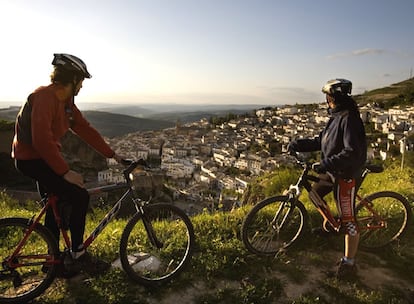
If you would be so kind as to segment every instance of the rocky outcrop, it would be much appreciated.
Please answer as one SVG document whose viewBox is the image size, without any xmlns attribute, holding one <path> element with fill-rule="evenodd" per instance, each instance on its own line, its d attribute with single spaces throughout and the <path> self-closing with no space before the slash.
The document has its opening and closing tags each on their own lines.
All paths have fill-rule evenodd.
<svg viewBox="0 0 414 304">
<path fill-rule="evenodd" d="M 63 137 L 62 141 L 62 153 L 64 157 L 69 164 L 72 170 L 78 171 L 83 174 L 86 181 L 91 181 L 96 180 L 99 171 L 104 170 L 108 168 L 106 158 L 94 150 L 93 148 L 83 141 L 77 136 L 71 132 L 67 132 L 67 134 Z"/>
</svg>

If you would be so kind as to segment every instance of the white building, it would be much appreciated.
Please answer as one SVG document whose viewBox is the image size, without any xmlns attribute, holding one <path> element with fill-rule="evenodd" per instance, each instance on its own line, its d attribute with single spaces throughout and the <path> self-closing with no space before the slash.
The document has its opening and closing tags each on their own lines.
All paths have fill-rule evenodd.
<svg viewBox="0 0 414 304">
<path fill-rule="evenodd" d="M 125 182 L 125 179 L 121 172 L 117 171 L 119 170 L 107 169 L 109 170 L 99 171 L 98 174 L 98 182 L 115 183 L 120 183 Z"/>
</svg>

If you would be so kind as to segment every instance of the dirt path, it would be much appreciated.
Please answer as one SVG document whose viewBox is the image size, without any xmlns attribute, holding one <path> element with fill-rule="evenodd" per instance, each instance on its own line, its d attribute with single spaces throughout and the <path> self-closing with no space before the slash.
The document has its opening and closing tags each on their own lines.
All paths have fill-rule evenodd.
<svg viewBox="0 0 414 304">
<path fill-rule="evenodd" d="M 338 258 L 339 252 L 333 251 L 323 252 L 325 265 L 333 265 L 330 267 L 319 267 L 305 256 L 302 260 L 295 260 L 294 263 L 299 264 L 302 271 L 306 279 L 299 282 L 289 279 L 288 275 L 281 271 L 274 271 L 273 275 L 281 281 L 283 286 L 283 292 L 282 297 L 277 300 L 277 303 L 293 303 L 306 294 L 321 295 L 324 299 L 331 300 L 333 304 L 337 299 L 333 299 L 325 292 L 327 281 L 335 281 L 335 279 L 328 278 L 327 272 L 336 270 L 335 262 Z M 363 253 L 363 260 L 367 259 L 375 262 L 374 266 L 361 262 L 358 266 L 358 289 L 364 289 L 367 293 L 379 291 L 385 288 L 390 289 L 394 288 L 403 291 L 406 300 L 397 303 L 405 303 L 414 304 L 414 283 L 403 279 L 396 273 L 386 267 L 384 262 L 380 260 L 377 256 L 371 254 Z M 154 303 L 167 304 L 171 303 L 190 304 L 196 303 L 195 299 L 200 295 L 208 293 L 214 293 L 216 290 L 209 290 L 203 281 L 193 283 L 191 287 L 175 292 L 170 292 L 161 300 L 154 301 L 149 301 L 150 304 Z M 240 289 L 241 282 L 233 281 L 222 281 L 216 285 L 220 288 L 228 288 L 236 291 Z M 346 294 L 351 294 L 357 291 L 352 283 L 350 284 L 342 284 L 341 289 Z"/>
</svg>

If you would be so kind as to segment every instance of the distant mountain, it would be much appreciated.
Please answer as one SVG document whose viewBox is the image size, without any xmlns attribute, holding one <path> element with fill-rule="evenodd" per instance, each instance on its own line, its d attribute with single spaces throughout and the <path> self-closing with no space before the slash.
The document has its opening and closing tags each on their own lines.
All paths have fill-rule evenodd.
<svg viewBox="0 0 414 304">
<path fill-rule="evenodd" d="M 119 114 L 115 114 L 106 112 L 98 111 L 84 111 L 82 112 L 85 117 L 99 132 L 105 136 L 110 137 L 114 137 L 122 135 L 139 131 L 155 130 L 159 130 L 172 127 L 176 124 L 171 122 L 160 120 L 150 119 L 146 119 Z"/>
<path fill-rule="evenodd" d="M 213 116 L 224 116 L 229 113 L 238 114 L 243 114 L 259 108 L 266 107 L 266 105 L 246 104 L 239 105 L 229 104 L 214 104 L 210 105 L 202 104 L 180 104 L 162 103 L 128 104 L 116 104 L 94 103 L 77 104 L 83 110 L 96 110 L 144 118 L 159 119 L 169 121 L 174 123 L 179 120 L 182 122 L 189 122 L 198 121 L 203 118 L 209 118 Z"/>
<path fill-rule="evenodd" d="M 20 107 L 16 106 L 10 106 L 6 108 L 0 108 L 0 120 L 13 121 L 15 121 L 18 111 L 19 113 Z"/>
<path fill-rule="evenodd" d="M 83 114 L 88 121 L 103 135 L 107 137 L 113 137 L 139 131 L 158 130 L 172 127 L 175 125 L 173 122 L 161 120 L 140 118 L 131 116 L 100 111 L 82 111 Z M 11 107 L 0 109 L 0 120 L 14 121 L 19 110 L 19 107 Z"/>
<path fill-rule="evenodd" d="M 250 104 L 200 104 L 196 103 L 192 104 L 185 104 L 161 103 L 159 104 L 140 104 L 141 107 L 160 113 L 183 112 L 208 112 L 208 113 L 217 111 L 222 112 L 224 111 L 229 112 L 233 110 L 240 111 L 246 111 L 260 108 L 265 107 L 270 105 Z"/>
<path fill-rule="evenodd" d="M 137 117 L 145 118 L 153 114 L 158 112 L 151 109 L 146 108 L 139 105 L 127 104 L 123 104 L 119 105 L 115 104 L 95 103 L 91 104 L 85 103 L 77 106 L 83 111 L 96 111 L 107 112 L 116 114 L 120 114 Z"/>
<path fill-rule="evenodd" d="M 208 119 L 212 117 L 223 117 L 230 113 L 233 114 L 242 114 L 253 111 L 253 109 L 239 109 L 233 108 L 235 109 L 219 110 L 204 111 L 184 112 L 167 112 L 149 115 L 148 118 L 164 120 L 172 122 L 176 122 L 179 121 L 183 123 L 198 121 L 204 118 Z"/>
<path fill-rule="evenodd" d="M 173 127 L 177 121 L 184 123 L 198 121 L 203 118 L 208 118 L 218 116 L 225 116 L 229 113 L 236 114 L 242 114 L 263 107 L 259 105 L 180 105 L 168 104 L 126 105 L 121 105 L 98 103 L 80 105 L 83 114 L 97 130 L 101 132 L 104 136 L 113 137 L 142 130 L 156 130 Z M 16 106 L 11 106 L 7 108 L 0 109 L 0 119 L 14 121 L 20 108 Z M 98 110 L 90 110 L 92 109 L 100 109 Z"/>
</svg>

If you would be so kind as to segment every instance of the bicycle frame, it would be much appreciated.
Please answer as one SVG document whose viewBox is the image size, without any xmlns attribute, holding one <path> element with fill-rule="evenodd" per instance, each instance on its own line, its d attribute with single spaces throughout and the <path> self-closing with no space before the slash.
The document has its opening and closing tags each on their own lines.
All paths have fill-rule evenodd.
<svg viewBox="0 0 414 304">
<path fill-rule="evenodd" d="M 15 258 L 23 247 L 34 229 L 39 223 L 41 218 L 45 215 L 47 208 L 51 207 L 55 215 L 56 221 L 59 222 L 59 226 L 61 223 L 61 219 L 58 213 L 57 206 L 57 197 L 53 196 L 47 202 L 36 217 L 31 219 L 29 222 L 30 224 L 23 237 L 18 244 L 12 255 L 8 258 L 7 262 L 7 266 L 13 269 L 21 266 L 21 263 L 15 263 Z M 47 255 L 32 255 L 34 256 L 28 255 L 30 256 L 19 256 L 22 258 L 33 259 L 37 259 L 41 260 L 46 259 L 49 264 L 54 264 L 58 263 L 54 258 Z M 43 263 L 43 262 L 29 264 L 34 265 Z M 47 200 L 44 197 L 41 202 Z"/>
<path fill-rule="evenodd" d="M 293 200 L 297 200 L 301 192 L 301 189 L 304 188 L 309 194 L 310 199 L 313 204 L 317 210 L 321 215 L 335 230 L 335 231 L 339 231 L 341 227 L 341 222 L 336 219 L 332 214 L 329 207 L 323 199 L 316 192 L 312 190 L 312 186 L 311 182 L 319 182 L 321 181 L 319 177 L 309 174 L 310 166 L 309 164 L 297 160 L 297 163 L 302 166 L 303 170 L 296 184 L 290 186 L 288 192 L 291 201 Z M 364 199 L 357 193 L 355 199 L 359 201 L 359 203 L 364 205 L 375 217 L 380 218 L 377 212 L 372 208 L 372 204 L 368 201 Z M 369 172 L 381 172 L 383 167 L 371 166 L 367 166 L 362 173 L 361 178 L 360 185 L 362 183 Z M 384 221 L 380 220 L 380 225 L 376 225 L 369 228 L 375 229 L 379 228 L 384 227 Z M 333 186 L 334 184 L 327 181 L 326 180 L 326 185 Z"/>
<path fill-rule="evenodd" d="M 125 197 L 132 193 L 132 189 L 129 187 L 125 193 L 121 196 L 109 212 L 105 215 L 101 221 L 93 231 L 86 239 L 83 243 L 83 248 L 87 248 L 97 237 L 112 220 L 116 216 L 120 209 L 123 201 Z M 108 186 L 100 187 L 96 188 L 87 190 L 89 194 L 93 194 L 111 190 L 121 189 L 126 187 L 126 185 L 112 185 Z M 61 229 L 62 234 L 67 235 L 67 230 Z M 135 203 L 137 199 L 132 197 L 133 202 Z M 66 238 L 65 239 L 66 245 L 68 245 Z"/>
<path fill-rule="evenodd" d="M 157 239 L 153 232 L 151 225 L 146 219 L 143 207 L 149 201 L 144 201 L 134 195 L 134 192 L 131 186 L 131 179 L 128 175 L 137 167 L 138 163 L 132 162 L 128 168 L 124 170 L 124 176 L 126 180 L 126 183 L 109 185 L 93 188 L 87 190 L 89 194 L 98 194 L 98 193 L 128 188 L 125 192 L 103 218 L 100 222 L 83 243 L 83 248 L 86 249 L 98 236 L 117 214 L 121 208 L 122 203 L 127 196 L 130 195 L 133 202 L 135 204 L 136 210 L 142 214 L 145 227 L 152 243 L 160 248 L 163 245 Z M 40 201 L 43 205 L 43 206 L 39 213 L 30 220 L 28 228 L 25 232 L 24 236 L 12 254 L 8 259 L 8 266 L 11 268 L 15 268 L 21 265 L 13 262 L 25 244 L 36 225 L 40 224 L 40 221 L 46 213 L 48 208 L 52 208 L 55 220 L 61 234 L 62 234 L 66 250 L 71 249 L 71 242 L 67 231 L 62 224 L 62 215 L 59 213 L 58 204 L 59 197 L 53 194 L 49 194 Z M 46 259 L 48 264 L 57 264 L 61 263 L 60 259 L 56 259 L 48 255 L 39 255 L 35 256 L 19 256 L 29 259 Z M 33 263 L 32 265 L 44 263 L 44 262 Z"/>
<path fill-rule="evenodd" d="M 311 201 L 317 210 L 326 221 L 337 231 L 339 231 L 341 224 L 332 215 L 328 206 L 318 194 L 312 190 L 312 186 L 311 182 L 319 182 L 320 178 L 316 176 L 309 174 L 310 167 L 307 163 L 303 163 L 299 161 L 296 162 L 303 167 L 303 170 L 297 181 L 297 183 L 289 186 L 288 192 L 290 201 L 296 201 L 301 193 L 301 189 L 304 188 L 309 194 Z M 333 183 L 326 182 L 330 187 Z"/>
</svg>

